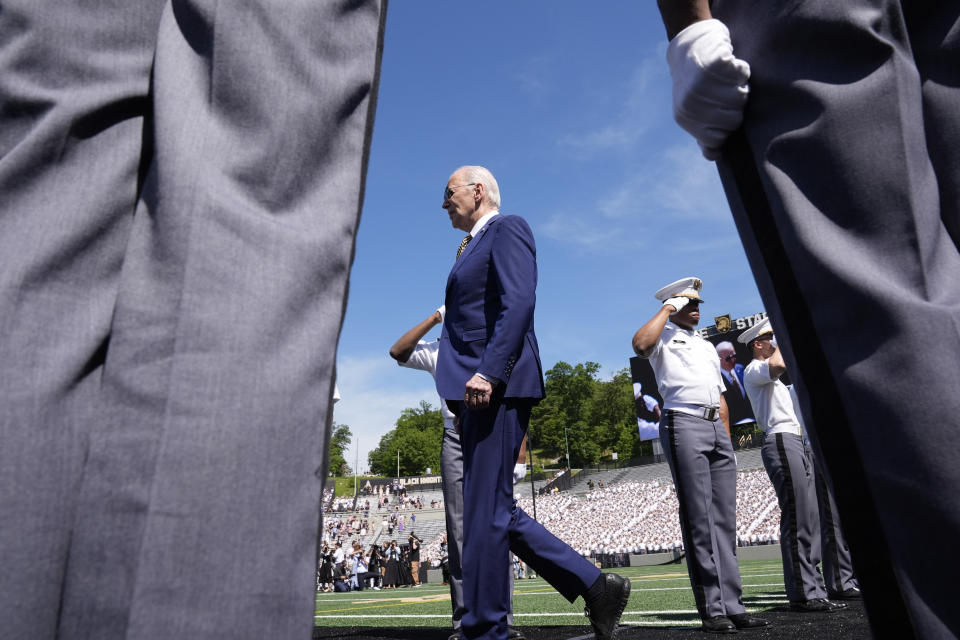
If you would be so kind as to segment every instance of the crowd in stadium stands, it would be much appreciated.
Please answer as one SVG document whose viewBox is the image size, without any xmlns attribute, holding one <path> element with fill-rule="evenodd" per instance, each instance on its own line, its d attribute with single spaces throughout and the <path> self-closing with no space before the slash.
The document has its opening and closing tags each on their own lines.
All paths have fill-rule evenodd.
<svg viewBox="0 0 960 640">
<path fill-rule="evenodd" d="M 643 482 L 618 483 L 608 486 L 594 485 L 594 489 L 581 496 L 570 493 L 553 493 L 536 499 L 536 518 L 549 530 L 583 555 L 595 557 L 611 554 L 641 554 L 680 551 L 683 547 L 677 513 L 678 505 L 673 486 L 668 478 Z M 403 514 L 398 504 L 372 521 L 364 518 L 363 513 L 335 514 L 324 519 L 323 540 L 327 549 L 329 572 L 325 574 L 323 562 L 317 575 L 320 589 L 334 590 L 338 571 L 334 557 L 337 541 L 345 551 L 359 547 L 362 558 L 357 559 L 355 551 L 342 553 L 341 580 L 347 588 L 359 588 L 357 574 L 380 572 L 375 580 L 368 576 L 363 582 L 369 587 L 394 587 L 412 584 L 409 565 L 405 558 L 408 548 L 405 529 L 411 528 L 416 514 Z M 737 537 L 740 546 L 778 543 L 780 514 L 772 484 L 762 469 L 738 472 L 737 497 Z M 426 567 L 445 569 L 447 556 L 445 536 L 441 533 L 421 547 L 420 559 Z M 519 498 L 520 507 L 532 516 L 533 506 L 530 497 Z M 378 543 L 386 539 L 384 546 L 370 543 Z M 410 500 L 416 504 L 420 497 Z"/>
<path fill-rule="evenodd" d="M 411 535 L 406 545 L 398 545 L 396 540 L 389 541 L 382 545 L 372 544 L 367 547 L 358 539 L 347 546 L 337 541 L 334 545 L 323 544 L 317 574 L 317 589 L 323 592 L 345 592 L 370 588 L 375 590 L 421 586 L 416 574 L 419 563 L 419 540 Z"/>
<path fill-rule="evenodd" d="M 392 509 L 424 509 L 424 503 L 421 496 L 409 497 L 406 495 L 394 496 L 391 504 L 391 496 L 383 496 L 378 498 L 377 509 L 379 511 L 383 509 L 389 510 Z M 433 503 L 430 508 L 434 508 Z"/>
<path fill-rule="evenodd" d="M 537 519 L 550 531 L 585 556 L 615 553 L 643 554 L 674 551 L 683 547 L 677 514 L 678 506 L 672 483 L 668 480 L 654 480 L 641 483 L 629 482 L 597 489 L 581 497 L 568 493 L 551 494 L 538 497 L 536 504 Z M 738 543 L 742 546 L 778 543 L 780 513 L 772 486 L 763 469 L 738 473 L 738 499 L 737 520 Z M 439 538 L 424 546 L 424 560 L 432 562 L 438 559 Z M 518 503 L 528 513 L 533 514 L 532 500 L 522 497 Z"/>
</svg>

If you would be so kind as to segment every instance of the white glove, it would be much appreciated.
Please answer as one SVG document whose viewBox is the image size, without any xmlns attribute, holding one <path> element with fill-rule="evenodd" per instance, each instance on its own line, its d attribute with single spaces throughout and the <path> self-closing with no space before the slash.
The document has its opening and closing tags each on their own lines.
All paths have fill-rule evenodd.
<svg viewBox="0 0 960 640">
<path fill-rule="evenodd" d="M 690 298 L 682 296 L 676 296 L 668 299 L 664 301 L 662 306 L 670 305 L 674 307 L 678 313 L 684 306 L 686 306 L 690 302 Z"/>
<path fill-rule="evenodd" d="M 443 324 L 445 317 L 445 305 L 442 305 L 434 312 L 440 315 L 440 324 Z"/>
<path fill-rule="evenodd" d="M 693 23 L 677 34 L 668 45 L 667 59 L 673 81 L 674 118 L 681 127 L 696 138 L 705 157 L 715 161 L 719 156 L 719 150 L 730 133 L 739 127 L 743 119 L 743 110 L 748 97 L 750 68 L 747 62 L 734 57 L 729 31 L 723 23 L 714 18 Z"/>
<path fill-rule="evenodd" d="M 514 485 L 522 481 L 526 475 L 527 472 L 525 463 L 521 463 L 517 462 L 515 466 L 513 473 Z"/>
</svg>

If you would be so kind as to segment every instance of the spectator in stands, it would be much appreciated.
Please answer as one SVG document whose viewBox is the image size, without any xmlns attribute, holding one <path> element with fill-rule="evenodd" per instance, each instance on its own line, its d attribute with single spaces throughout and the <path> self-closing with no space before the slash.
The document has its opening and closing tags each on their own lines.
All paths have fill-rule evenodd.
<svg viewBox="0 0 960 640">
<path fill-rule="evenodd" d="M 318 589 L 322 592 L 329 592 L 333 590 L 333 581 L 332 577 L 333 573 L 332 553 L 327 544 L 323 544 L 321 549 L 320 560 L 320 565 L 318 571 Z"/>
<path fill-rule="evenodd" d="M 348 592 L 350 589 L 348 582 L 348 575 L 344 562 L 335 563 L 333 570 L 333 576 L 334 592 Z"/>
<path fill-rule="evenodd" d="M 382 567 L 384 559 L 377 544 L 371 544 L 368 551 L 367 562 L 369 571 L 373 574 L 371 577 L 371 585 L 375 590 L 379 590 L 383 582 L 383 576 Z"/>
<path fill-rule="evenodd" d="M 419 577 L 420 559 L 420 553 L 421 539 L 412 532 L 408 539 L 409 549 L 409 554 L 410 570 L 413 586 L 417 587 L 421 586 Z"/>
<path fill-rule="evenodd" d="M 396 588 L 400 582 L 400 572 L 399 568 L 400 560 L 400 553 L 395 540 L 390 542 L 384 553 L 386 560 L 386 569 L 383 582 L 385 588 Z"/>
</svg>

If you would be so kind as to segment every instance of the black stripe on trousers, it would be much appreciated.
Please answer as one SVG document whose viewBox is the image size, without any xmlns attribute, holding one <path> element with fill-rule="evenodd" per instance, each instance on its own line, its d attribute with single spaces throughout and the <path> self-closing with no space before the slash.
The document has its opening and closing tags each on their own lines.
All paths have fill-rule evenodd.
<svg viewBox="0 0 960 640">
<path fill-rule="evenodd" d="M 697 608 L 702 618 L 707 617 L 705 595 L 703 584 L 703 569 L 700 565 L 695 552 L 690 533 L 689 520 L 684 507 L 684 497 L 686 492 L 679 479 L 679 474 L 677 470 L 677 448 L 674 424 L 674 411 L 666 411 L 667 427 L 670 451 L 674 461 L 673 470 L 673 478 L 679 506 L 678 511 L 682 535 L 684 542 L 692 591 L 694 595 Z"/>
<path fill-rule="evenodd" d="M 837 524 L 832 508 L 827 486 L 821 473 L 815 471 L 815 480 L 817 487 L 818 499 L 822 509 L 823 516 L 820 523 L 824 549 L 821 551 L 825 558 L 828 553 L 832 556 L 834 585 L 827 585 L 828 590 L 838 592 L 843 590 L 840 569 L 839 543 L 835 535 Z"/>
<path fill-rule="evenodd" d="M 791 551 L 794 577 L 794 585 L 796 592 L 805 598 L 805 592 L 800 564 L 800 554 L 798 534 L 798 511 L 791 469 L 785 447 L 782 433 L 775 433 L 777 450 L 784 476 L 784 505 L 781 505 L 781 510 L 789 513 L 790 519 L 790 525 L 788 533 L 788 539 Z M 785 543 L 781 539 L 781 544 Z"/>
<path fill-rule="evenodd" d="M 717 164 L 726 195 L 755 280 L 767 308 L 779 308 L 791 344 L 802 350 L 803 358 L 792 358 L 787 366 L 795 366 L 811 399 L 809 421 L 814 427 L 810 431 L 817 452 L 825 462 L 835 491 L 834 496 L 845 518 L 847 540 L 864 595 L 864 603 L 873 629 L 904 640 L 916 637 L 905 601 L 892 567 L 891 555 L 869 487 L 850 423 L 842 404 L 837 384 L 828 365 L 828 359 L 819 340 L 809 307 L 786 252 L 745 132 L 743 127 L 729 137 L 722 150 L 723 155 Z M 818 425 L 829 429 L 829 436 L 821 439 L 815 434 Z"/>
</svg>

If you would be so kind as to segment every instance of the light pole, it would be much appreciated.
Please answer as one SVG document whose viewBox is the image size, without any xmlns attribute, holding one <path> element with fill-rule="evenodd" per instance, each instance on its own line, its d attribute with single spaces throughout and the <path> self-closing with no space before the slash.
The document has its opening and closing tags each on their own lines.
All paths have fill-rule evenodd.
<svg viewBox="0 0 960 640">
<path fill-rule="evenodd" d="M 569 444 L 567 432 L 567 426 L 565 423 L 564 428 L 565 439 L 566 451 L 566 459 L 568 474 L 572 469 L 569 450 Z"/>
<path fill-rule="evenodd" d="M 397 481 L 399 484 L 400 476 L 400 451 L 398 447 L 397 456 Z"/>
<path fill-rule="evenodd" d="M 528 456 L 530 463 L 530 472 L 531 492 L 533 516 L 533 520 L 537 521 L 536 498 L 536 488 L 534 478 L 534 459 L 532 441 L 529 437 L 529 431 L 528 434 L 528 447 L 527 445 Z"/>
</svg>

